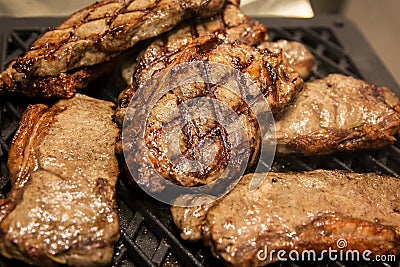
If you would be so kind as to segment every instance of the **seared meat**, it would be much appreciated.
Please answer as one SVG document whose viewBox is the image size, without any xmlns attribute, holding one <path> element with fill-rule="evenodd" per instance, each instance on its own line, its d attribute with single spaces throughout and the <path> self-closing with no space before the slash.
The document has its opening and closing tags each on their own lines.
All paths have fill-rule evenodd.
<svg viewBox="0 0 400 267">
<path fill-rule="evenodd" d="M 155 61 L 159 61 L 181 50 L 195 38 L 210 35 L 218 35 L 219 38 L 231 43 L 235 42 L 239 42 L 250 45 L 256 45 L 261 43 L 266 37 L 266 26 L 257 21 L 250 18 L 241 12 L 237 3 L 231 1 L 227 1 L 221 11 L 212 17 L 201 20 L 194 18 L 181 25 L 172 31 L 161 36 L 151 43 L 142 53 L 139 69 L 146 68 Z"/>
<path fill-rule="evenodd" d="M 31 97 L 62 98 L 68 98 L 79 92 L 94 80 L 110 73 L 120 60 L 116 58 L 114 62 L 102 63 L 114 58 L 123 51 L 143 40 L 156 36 L 172 28 L 184 20 L 196 14 L 200 17 L 207 17 L 217 12 L 224 5 L 224 0 L 209 0 L 175 1 L 168 0 L 158 1 L 143 1 L 139 0 L 133 1 L 111 0 L 94 4 L 73 14 L 57 28 L 47 32 L 34 43 L 29 51 L 10 65 L 8 69 L 0 74 L 0 96 L 13 91 Z"/>
<path fill-rule="evenodd" d="M 113 60 L 95 65 L 72 70 L 65 73 L 61 73 L 55 76 L 45 76 L 41 77 L 35 76 L 28 76 L 23 73 L 18 72 L 12 67 L 14 60 L 0 75 L 0 96 L 6 95 L 12 93 L 17 93 L 28 97 L 45 98 L 72 98 L 75 94 L 89 89 L 89 85 L 93 85 L 98 79 L 103 79 L 107 82 L 112 82 L 113 87 L 122 88 L 127 86 L 123 78 L 127 75 L 125 72 L 129 61 L 130 68 L 138 63 L 136 58 L 144 43 L 141 43 L 134 47 L 123 52 Z"/>
<path fill-rule="evenodd" d="M 275 119 L 277 149 L 277 153 L 302 153 L 307 155 L 331 153 L 337 151 L 347 151 L 380 148 L 396 141 L 394 135 L 400 132 L 400 100 L 393 92 L 384 87 L 379 87 L 354 78 L 338 74 L 332 74 L 323 79 L 305 83 L 304 89 L 295 102 L 289 107 L 285 113 Z M 266 142 L 273 142 L 270 135 L 264 137 Z"/>
<path fill-rule="evenodd" d="M 259 255 L 264 256 L 266 246 L 269 252 L 281 250 L 297 250 L 300 254 L 304 250 L 314 250 L 318 253 L 329 248 L 338 249 L 337 241 L 344 238 L 348 245 L 342 250 L 357 250 L 361 253 L 368 248 L 375 255 L 400 254 L 400 180 L 393 177 L 386 177 L 375 174 L 360 174 L 337 171 L 318 170 L 301 173 L 259 173 L 246 175 L 231 192 L 218 201 L 203 207 L 172 207 L 172 215 L 184 238 L 193 241 L 202 238 L 206 245 L 210 246 L 213 253 L 234 266 L 254 266 L 266 264 L 278 260 L 267 255 L 266 260 L 258 259 L 257 254 L 263 250 Z M 253 176 L 257 179 L 266 179 L 255 191 L 249 192 L 249 184 Z M 181 205 L 190 203 L 190 196 L 185 196 L 181 199 L 176 202 Z M 195 197 L 193 204 L 201 203 L 200 197 Z"/>
<path fill-rule="evenodd" d="M 258 45 L 266 39 L 266 27 L 259 22 L 251 19 L 241 12 L 236 1 L 228 0 L 220 12 L 213 17 L 202 20 L 194 18 L 178 27 L 172 31 L 165 34 L 151 43 L 139 56 L 140 60 L 134 73 L 133 80 L 129 80 L 128 83 L 133 85 L 127 87 L 119 96 L 119 105 L 116 116 L 118 122 L 122 124 L 126 109 L 130 101 L 138 86 L 145 83 L 154 73 L 161 69 L 166 67 L 167 61 L 164 60 L 172 55 L 177 53 L 183 49 L 197 37 L 203 37 L 209 35 L 216 35 L 221 39 L 229 43 L 239 42 L 250 45 Z"/>
<path fill-rule="evenodd" d="M 258 48 L 263 50 L 266 49 L 274 53 L 278 53 L 282 50 L 284 54 L 287 58 L 291 66 L 299 73 L 302 78 L 306 78 L 310 75 L 315 59 L 311 52 L 302 44 L 295 41 L 279 40 L 275 42 L 265 42 L 259 45 Z"/>
<path fill-rule="evenodd" d="M 55 76 L 35 77 L 30 77 L 16 71 L 12 66 L 12 64 L 7 67 L 7 69 L 0 74 L 0 95 L 11 93 L 18 93 L 28 97 L 51 98 L 71 98 L 78 92 L 87 87 L 93 81 L 105 75 L 110 73 L 115 65 L 114 62 L 108 62 L 81 69 L 68 73 L 61 73 Z"/>
<path fill-rule="evenodd" d="M 157 178 L 157 172 L 165 179 L 182 186 L 193 186 L 212 183 L 223 173 L 228 177 L 235 176 L 237 170 L 241 168 L 240 159 L 244 157 L 244 148 L 249 145 L 249 154 L 248 167 L 253 166 L 257 161 L 260 149 L 259 126 L 254 113 L 256 109 L 260 115 L 269 111 L 267 103 L 274 114 L 284 108 L 302 88 L 303 81 L 296 72 L 286 64 L 281 54 L 263 53 L 253 47 L 242 44 L 227 44 L 214 37 L 198 38 L 180 52 L 165 59 L 166 68 L 161 77 L 153 77 L 149 86 L 145 86 L 142 92 L 133 99 L 129 110 L 125 117 L 123 133 L 125 137 L 124 150 L 125 159 L 137 182 L 152 191 L 164 189 Z M 192 120 L 191 114 L 182 109 L 181 103 L 189 103 L 191 99 L 198 99 L 203 97 L 215 100 L 228 106 L 239 118 L 235 118 L 232 114 L 219 111 L 212 103 L 204 104 L 202 113 L 205 119 Z M 154 98 L 158 100 L 151 108 L 143 140 L 142 141 L 137 115 L 146 111 L 146 100 Z M 170 131 L 178 127 L 181 134 L 175 140 L 167 139 L 166 132 Z M 190 158 L 193 164 L 206 161 L 207 165 L 199 172 L 195 166 L 182 163 L 187 162 L 186 157 Z M 226 128 L 235 133 L 246 133 L 239 142 L 234 135 L 227 134 Z M 175 84 L 181 81 L 187 81 L 188 77 L 197 77 L 197 83 Z M 166 86 L 173 89 L 158 98 L 159 89 Z M 177 118 L 192 122 L 185 125 L 179 125 Z M 248 81 L 241 80 L 235 71 L 247 77 Z M 231 163 L 233 167 L 230 174 L 224 169 Z M 170 77 L 175 86 L 169 85 L 165 77 Z M 149 158 L 155 169 L 150 168 L 147 158 Z M 223 119 L 227 125 L 219 124 Z M 245 87 L 250 90 L 246 95 Z M 194 61 L 201 64 L 194 66 Z M 242 151 L 234 154 L 233 150 Z M 179 69 L 170 72 L 174 67 Z"/>
<path fill-rule="evenodd" d="M 45 76 L 50 75 L 54 76 L 72 69 L 98 64 L 102 62 L 107 61 L 141 41 L 157 36 L 171 29 L 183 21 L 193 16 L 204 17 L 210 17 L 223 7 L 224 0 L 186 0 L 182 1 L 170 0 L 107 0 L 101 2 L 97 2 L 71 15 L 58 27 L 47 32 L 36 41 L 25 55 L 17 59 L 14 66 L 17 71 L 25 73 L 30 76 Z"/>
<path fill-rule="evenodd" d="M 118 127 L 111 121 L 114 111 L 112 103 L 77 94 L 73 99 L 60 101 L 50 108 L 41 104 L 30 106 L 23 115 L 19 128 L 14 138 L 9 154 L 8 165 L 11 179 L 12 189 L 8 197 L 1 200 L 0 227 L 0 253 L 9 258 L 14 258 L 42 266 L 57 266 L 61 263 L 73 266 L 103 266 L 111 263 L 114 243 L 119 239 L 119 223 L 116 204 L 115 187 L 118 175 L 118 164 L 114 151 L 115 142 L 119 132 Z"/>
<path fill-rule="evenodd" d="M 202 236 L 202 229 L 205 225 L 205 220 L 207 213 L 209 209 L 216 205 L 215 201 L 219 201 L 215 197 L 208 195 L 200 195 L 196 196 L 190 195 L 183 195 L 176 199 L 174 204 L 171 208 L 173 220 L 176 225 L 180 231 L 181 237 L 185 240 L 193 242 L 201 240 Z"/>
</svg>

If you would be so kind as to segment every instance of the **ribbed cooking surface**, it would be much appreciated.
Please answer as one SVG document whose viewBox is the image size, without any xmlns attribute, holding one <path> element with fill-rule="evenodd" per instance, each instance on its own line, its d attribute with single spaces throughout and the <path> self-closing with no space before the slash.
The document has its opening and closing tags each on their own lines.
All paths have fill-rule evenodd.
<svg viewBox="0 0 400 267">
<path fill-rule="evenodd" d="M 121 222 L 121 240 L 117 243 L 113 266 L 218 266 L 223 263 L 211 255 L 208 248 L 204 247 L 201 243 L 190 244 L 181 239 L 170 215 L 169 207 L 152 199 L 138 189 L 124 183 L 122 178 L 117 188 Z M 398 88 L 364 40 L 350 23 L 333 17 L 305 21 L 297 19 L 270 19 L 262 21 L 268 25 L 270 40 L 286 39 L 299 41 L 307 45 L 316 57 L 317 63 L 313 71 L 312 79 L 324 77 L 329 73 L 341 73 L 353 76 L 390 87 L 399 95 Z M 320 157 L 311 157 L 293 156 L 275 159 L 272 169 L 276 171 L 299 171 L 317 169 L 341 169 L 358 172 L 376 172 L 400 177 L 400 141 L 385 149 L 377 151 L 367 151 L 351 153 L 343 153 Z M 0 34 L 0 64 L 4 64 L 16 56 L 22 54 L 37 37 L 50 25 L 57 25 L 60 19 L 0 19 L 2 27 Z M 33 100 L 27 100 L 19 97 L 0 103 L 0 194 L 4 198 L 10 190 L 6 165 L 9 145 L 16 130 L 23 110 Z M 368 263 L 349 263 L 324 261 L 316 263 L 305 263 L 297 262 L 275 263 L 273 266 L 345 266 L 364 266 Z M 100 97 L 116 101 L 118 93 L 108 90 L 101 90 Z M 24 266 L 23 264 L 0 258 L 0 266 Z M 400 266 L 399 260 L 395 263 L 372 263 L 372 266 Z M 363 57 L 367 58 L 371 66 L 361 64 Z"/>
</svg>

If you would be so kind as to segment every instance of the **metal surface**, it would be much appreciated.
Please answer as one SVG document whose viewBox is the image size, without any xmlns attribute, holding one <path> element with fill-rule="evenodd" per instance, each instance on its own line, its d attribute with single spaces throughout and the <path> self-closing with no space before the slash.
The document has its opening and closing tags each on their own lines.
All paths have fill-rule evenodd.
<svg viewBox="0 0 400 267">
<path fill-rule="evenodd" d="M 116 246 L 113 266 L 220 266 L 224 263 L 212 256 L 208 248 L 204 247 L 200 242 L 192 244 L 180 239 L 178 232 L 171 219 L 169 207 L 152 199 L 138 189 L 125 182 L 122 176 L 117 188 L 121 222 L 121 239 Z M 323 17 L 308 20 L 296 19 L 259 19 L 269 27 L 270 40 L 287 39 L 300 41 L 307 45 L 318 60 L 311 79 L 323 77 L 330 73 L 336 72 L 355 76 L 380 85 L 386 85 L 400 95 L 399 88 L 365 40 L 350 22 L 338 17 Z M 329 169 L 341 169 L 359 172 L 376 172 L 400 177 L 400 142 L 383 150 L 342 153 L 320 157 L 305 157 L 293 156 L 275 159 L 273 171 L 300 171 L 320 168 Z M 35 39 L 50 26 L 55 26 L 61 19 L 45 19 L 0 19 L 0 64 L 3 65 L 14 57 L 24 52 Z M 18 97 L 0 102 L 0 189 L 1 197 L 5 197 L 10 190 L 6 165 L 7 154 L 11 140 L 17 128 L 21 113 L 26 105 L 33 101 Z M 303 262 L 288 262 L 276 263 L 271 266 L 400 266 L 400 262 L 392 263 L 367 262 L 355 263 L 332 262 L 326 261 L 317 263 Z M 0 266 L 27 266 L 22 263 L 0 258 Z M 108 95 L 102 94 L 103 98 L 116 100 L 118 92 L 108 90 Z"/>
<path fill-rule="evenodd" d="M 240 0 L 241 8 L 245 14 L 252 16 L 272 17 L 303 18 L 310 18 L 314 16 L 313 10 L 309 0 Z"/>
</svg>

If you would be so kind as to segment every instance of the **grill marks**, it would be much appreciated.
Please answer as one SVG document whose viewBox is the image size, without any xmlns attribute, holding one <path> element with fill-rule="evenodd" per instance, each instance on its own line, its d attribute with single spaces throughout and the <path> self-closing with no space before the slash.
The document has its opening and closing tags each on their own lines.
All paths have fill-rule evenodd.
<svg viewBox="0 0 400 267">
<path fill-rule="evenodd" d="M 173 90 L 168 92 L 176 98 L 176 104 L 180 107 L 179 109 L 181 116 L 188 119 L 187 124 L 182 127 L 182 136 L 180 147 L 182 155 L 186 158 L 192 160 L 201 160 L 202 148 L 209 148 L 207 140 L 212 139 L 218 148 L 217 152 L 213 160 L 213 164 L 207 167 L 205 165 L 203 171 L 194 171 L 190 173 L 199 180 L 201 184 L 206 184 L 210 182 L 210 177 L 216 174 L 220 175 L 222 171 L 224 171 L 230 160 L 231 145 L 228 140 L 228 134 L 225 128 L 219 122 L 225 120 L 227 116 L 221 113 L 219 109 L 215 109 L 214 105 L 209 105 L 210 117 L 204 120 L 196 119 L 190 120 L 189 108 L 185 103 L 185 98 Z M 235 74 L 231 73 L 221 78 L 221 80 L 215 84 L 206 83 L 202 84 L 202 90 L 194 97 L 205 97 L 211 99 L 218 100 L 215 94 L 216 89 L 227 84 L 225 83 Z M 157 134 L 162 134 L 158 127 L 148 134 L 147 148 L 157 150 L 158 158 L 162 158 L 163 150 L 153 145 L 152 138 Z M 255 116 L 249 112 L 249 108 L 245 102 L 241 102 L 239 106 L 232 107 L 237 116 L 245 115 L 246 117 Z M 174 170 L 174 166 L 180 162 L 180 155 L 173 155 L 169 164 L 163 164 L 163 166 L 168 165 L 165 169 Z M 168 132 L 180 118 L 176 118 L 169 122 L 163 122 L 163 128 L 164 132 Z M 209 80 L 209 73 L 203 71 L 205 69 L 197 69 L 205 81 Z M 180 183 L 185 183 L 174 178 L 169 172 L 165 177 L 171 179 L 175 182 Z M 252 147 L 251 155 L 255 152 L 255 148 Z M 241 98 L 245 97 L 244 91 Z M 157 162 L 152 162 L 158 167 Z"/>
<path fill-rule="evenodd" d="M 194 20 L 192 20 L 189 22 L 190 26 L 190 30 L 191 38 L 194 39 L 199 37 L 199 32 L 197 30 L 196 24 Z M 167 53 L 167 50 L 165 46 L 164 54 L 165 53 Z M 165 40 L 165 44 L 167 41 L 167 37 Z"/>
<path fill-rule="evenodd" d="M 294 249 L 300 253 L 306 250 L 314 250 L 318 256 L 324 250 L 334 247 L 339 239 L 344 239 L 349 243 L 342 251 L 354 250 L 363 251 L 368 249 L 375 255 L 391 254 L 396 255 L 400 252 L 400 214 L 393 209 L 399 202 L 400 180 L 393 177 L 387 177 L 374 174 L 359 174 L 340 171 L 317 170 L 308 172 L 270 173 L 257 173 L 244 176 L 231 192 L 214 202 L 210 202 L 214 198 L 209 195 L 184 195 L 178 198 L 171 210 L 174 221 L 180 231 L 182 239 L 194 242 L 201 240 L 209 247 L 214 254 L 234 266 L 262 266 L 278 259 L 267 257 L 263 262 L 256 254 L 267 245 L 269 250 L 283 250 L 287 252 Z M 265 179 L 255 191 L 249 191 L 249 185 L 253 179 Z M 190 205 L 190 207 L 179 207 L 179 205 Z"/>
<path fill-rule="evenodd" d="M 181 117 L 175 118 L 170 122 L 162 122 L 162 130 L 159 127 L 151 128 L 146 136 L 147 137 L 146 144 L 148 149 L 156 152 L 150 152 L 151 155 L 156 155 L 152 162 L 160 173 L 167 179 L 181 185 L 190 186 L 202 184 L 207 184 L 214 180 L 211 178 L 220 176 L 225 169 L 230 160 L 230 145 L 228 141 L 228 135 L 225 128 L 219 123 L 219 119 L 222 115 L 217 112 L 211 103 L 209 118 L 192 118 L 189 107 L 185 103 L 183 98 L 173 90 L 167 93 L 174 96 L 176 100 L 176 105 L 179 105 L 179 111 Z M 166 150 L 159 142 L 155 147 L 153 138 L 156 134 L 162 136 L 171 131 L 175 127 L 180 127 L 181 131 L 179 139 L 174 145 L 179 145 L 180 149 L 180 153 L 173 154 L 169 159 L 162 158 Z M 201 170 L 196 171 L 195 166 L 184 175 L 177 167 L 184 158 L 191 160 L 196 160 Z M 214 99 L 216 98 L 213 91 L 215 87 L 198 92 L 197 97 L 208 97 Z M 209 157 L 214 151 L 215 155 L 212 160 L 211 164 L 207 164 L 210 159 Z M 160 105 L 169 106 L 169 104 L 165 104 L 165 99 L 160 99 Z M 180 123 L 182 116 L 186 123 L 183 127 Z M 202 88 L 208 88 L 207 84 L 201 84 Z M 216 147 L 216 152 L 212 148 L 214 143 Z M 150 120 L 153 119 L 151 115 Z"/>
<path fill-rule="evenodd" d="M 279 40 L 275 42 L 267 42 L 269 41 L 264 42 L 257 47 L 261 50 L 269 49 L 267 50 L 274 53 L 278 53 L 282 50 L 287 59 L 289 63 L 300 75 L 304 79 L 310 76 L 315 60 L 315 59 L 311 52 L 302 44 L 298 42 L 292 41 L 283 40 Z"/>
<path fill-rule="evenodd" d="M 115 65 L 114 62 L 107 62 L 102 64 L 98 64 L 94 66 L 82 68 L 72 72 L 64 73 L 54 76 L 34 77 L 30 77 L 18 72 L 10 65 L 4 72 L 0 74 L 0 94 L 18 93 L 30 97 L 59 98 L 70 98 L 85 88 L 95 80 L 110 73 L 113 69 Z"/>
<path fill-rule="evenodd" d="M 289 153 L 302 153 L 308 155 L 333 153 L 339 151 L 352 151 L 366 149 L 380 148 L 393 143 L 397 139 L 393 136 L 400 132 L 400 99 L 386 87 L 379 87 L 351 77 L 338 74 L 330 74 L 326 78 L 306 83 L 303 91 L 295 102 L 289 107 L 287 111 L 277 118 L 275 122 L 276 130 L 277 152 L 282 154 Z M 267 135 L 264 140 L 271 140 Z"/>
<path fill-rule="evenodd" d="M 179 107 L 180 115 L 185 118 L 187 123 L 182 127 L 181 138 L 179 144 L 180 148 L 182 155 L 172 155 L 171 160 L 165 163 L 161 164 L 156 160 L 152 162 L 161 173 L 170 172 L 176 172 L 175 166 L 182 160 L 181 156 L 190 160 L 201 160 L 201 155 L 202 151 L 198 148 L 207 148 L 207 140 L 211 139 L 218 144 L 218 151 L 214 158 L 215 163 L 208 167 L 202 166 L 204 170 L 190 172 L 190 174 L 205 182 L 202 183 L 207 184 L 207 180 L 213 174 L 224 170 L 229 161 L 229 144 L 227 138 L 227 133 L 224 127 L 218 123 L 220 115 L 211 104 L 211 116 L 216 120 L 210 119 L 203 120 L 197 119 L 191 119 L 189 108 L 185 103 L 185 99 L 173 90 L 168 92 L 169 95 L 176 99 L 176 103 Z M 165 133 L 171 131 L 176 125 L 183 126 L 179 124 L 179 117 L 169 122 L 162 122 L 162 129 L 156 127 L 150 131 L 147 136 L 146 145 L 153 152 L 149 152 L 157 159 L 163 158 L 163 149 L 154 145 L 153 141 L 155 136 L 159 137 Z M 209 97 L 215 99 L 213 91 L 215 87 L 210 90 L 204 90 L 204 94 L 200 93 L 197 97 Z M 176 183 L 185 183 L 178 180 L 170 173 L 166 173 L 165 178 L 170 179 Z M 207 83 L 204 87 L 208 87 Z"/>
<path fill-rule="evenodd" d="M 174 0 L 112 0 L 96 3 L 73 14 L 56 28 L 48 31 L 36 40 L 25 55 L 16 59 L 7 70 L 0 75 L 0 95 L 17 92 L 30 97 L 63 98 L 70 98 L 77 92 L 79 92 L 95 80 L 112 72 L 113 68 L 120 60 L 118 56 L 139 42 L 159 35 L 171 29 L 183 21 L 193 16 L 200 17 L 208 17 L 219 11 L 224 4 L 224 0 L 187 0 L 178 2 Z"/>
<path fill-rule="evenodd" d="M 295 71 L 285 64 L 281 54 L 266 53 L 248 45 L 227 43 L 216 37 L 208 36 L 198 38 L 172 56 L 164 58 L 165 67 L 156 70 L 148 81 L 152 86 L 142 86 L 140 93 L 132 102 L 124 124 L 124 135 L 130 139 L 124 143 L 125 151 L 129 151 L 126 161 L 128 166 L 136 166 L 132 174 L 137 182 L 151 191 L 162 191 L 164 187 L 156 177 L 155 170 L 166 180 L 184 186 L 196 186 L 225 180 L 220 176 L 233 178 L 245 169 L 253 167 L 260 152 L 261 132 L 252 105 L 257 106 L 259 114 L 269 112 L 268 103 L 274 113 L 279 112 L 302 89 L 302 80 Z M 174 88 L 161 96 L 151 111 L 146 123 L 143 143 L 137 139 L 133 138 L 140 128 L 125 122 L 137 119 L 135 114 L 146 108 L 146 98 L 151 99 L 165 86 Z M 202 107 L 200 119 L 189 112 L 192 99 L 205 98 L 206 102 L 201 102 Z M 167 139 L 174 126 L 178 129 L 176 139 Z M 216 108 L 213 100 L 226 105 L 227 109 Z M 155 169 L 150 172 L 149 162 L 142 161 L 148 156 Z M 287 86 L 291 91 L 282 91 L 277 89 Z M 187 77 L 196 77 L 194 82 L 188 81 Z M 173 86 L 162 76 L 173 80 Z M 187 159 L 200 161 L 200 163 L 186 161 Z M 136 82 L 135 92 L 141 84 Z M 239 137 L 229 135 L 237 132 Z M 233 168 L 226 169 L 227 164 Z"/>
<path fill-rule="evenodd" d="M 199 17 L 211 15 L 218 11 L 223 6 L 224 0 L 187 0 L 183 2 L 168 0 L 146 1 L 105 1 L 95 4 L 73 14 L 57 28 L 46 33 L 36 41 L 28 52 L 22 57 L 18 58 L 14 66 L 19 72 L 23 72 L 29 75 L 38 76 L 55 75 L 78 67 L 97 64 L 109 60 L 125 50 L 131 47 L 141 40 L 151 38 L 169 30 L 176 25 L 196 13 Z"/>
<path fill-rule="evenodd" d="M 169 58 L 173 57 L 197 38 L 212 35 L 217 36 L 224 42 L 231 43 L 238 42 L 250 45 L 260 45 L 266 38 L 266 27 L 257 21 L 251 19 L 241 12 L 236 1 L 227 1 L 222 9 L 218 14 L 211 18 L 200 20 L 194 18 L 183 24 L 174 30 L 158 38 L 154 41 L 141 53 L 139 62 L 134 73 L 134 83 L 126 88 L 119 96 L 119 106 L 116 117 L 118 122 L 122 124 L 126 108 L 138 87 L 149 79 L 159 70 L 164 68 L 168 63 Z M 226 18 L 231 19 L 228 23 Z"/>
<path fill-rule="evenodd" d="M 175 30 L 163 36 L 152 43 L 142 54 L 135 76 L 135 78 L 141 82 L 140 77 L 140 73 L 151 64 L 158 61 L 164 62 L 166 58 L 173 56 L 181 51 L 191 42 L 198 37 L 203 37 L 209 35 L 216 35 L 221 39 L 227 42 L 235 42 L 237 41 L 251 45 L 255 45 L 260 43 L 265 39 L 266 31 L 265 26 L 249 18 L 243 14 L 240 18 L 236 18 L 228 26 L 223 17 L 226 16 L 233 16 L 240 11 L 238 7 L 229 2 L 227 2 L 219 14 L 212 18 L 201 21 L 194 19 L 192 19 Z M 229 30 L 234 29 L 238 32 L 244 34 L 244 29 L 252 31 L 253 38 L 239 40 L 229 34 Z"/>
</svg>

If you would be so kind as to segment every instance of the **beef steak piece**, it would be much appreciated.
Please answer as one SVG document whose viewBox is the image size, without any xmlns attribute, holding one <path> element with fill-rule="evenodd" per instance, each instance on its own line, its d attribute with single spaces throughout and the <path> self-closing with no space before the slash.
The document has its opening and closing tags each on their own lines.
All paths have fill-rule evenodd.
<svg viewBox="0 0 400 267">
<path fill-rule="evenodd" d="M 55 76 L 33 77 L 27 76 L 23 73 L 18 72 L 13 68 L 11 63 L 0 75 L 0 96 L 1 96 L 13 93 L 17 93 L 28 97 L 41 98 L 70 98 L 87 87 L 91 83 L 99 78 L 111 73 L 115 65 L 115 62 L 106 62 L 93 66 L 87 67 L 66 73 L 61 73 Z"/>
<path fill-rule="evenodd" d="M 228 43 L 238 42 L 250 45 L 257 45 L 263 42 L 267 38 L 266 33 L 266 27 L 259 22 L 250 18 L 242 13 L 237 2 L 232 0 L 228 0 L 220 11 L 212 17 L 201 20 L 194 18 L 182 24 L 175 29 L 162 35 L 156 39 L 147 47 L 143 50 L 139 56 L 139 61 L 135 68 L 133 76 L 127 82 L 130 86 L 120 93 L 119 98 L 119 104 L 116 115 L 117 122 L 122 123 L 126 110 L 126 108 L 137 89 L 138 85 L 144 84 L 155 73 L 159 70 L 166 67 L 167 62 L 167 58 L 181 51 L 196 38 L 211 35 L 216 35 L 221 39 Z"/>
<path fill-rule="evenodd" d="M 289 63 L 300 75 L 304 79 L 310 76 L 315 60 L 315 59 L 311 52 L 307 48 L 306 46 L 299 42 L 283 40 L 279 40 L 275 42 L 271 42 L 265 41 L 257 47 L 262 50 L 267 49 L 272 52 L 275 53 L 282 51 L 287 58 Z"/>
<path fill-rule="evenodd" d="M 275 118 L 277 153 L 281 154 L 290 153 L 302 153 L 307 155 L 332 153 L 338 151 L 350 151 L 364 149 L 376 149 L 396 142 L 394 135 L 400 133 L 400 99 L 388 88 L 378 86 L 350 77 L 339 74 L 332 74 L 323 79 L 305 83 L 304 88 L 297 100 L 290 105 L 286 112 Z M 264 141 L 273 143 L 270 136 L 265 136 Z"/>
<path fill-rule="evenodd" d="M 0 201 L 0 253 L 6 257 L 14 258 L 42 266 L 57 266 L 62 263 L 72 266 L 104 266 L 111 263 L 114 243 L 119 239 L 119 222 L 116 204 L 115 187 L 119 171 L 114 149 L 119 130 L 112 120 L 114 109 L 112 103 L 77 94 L 76 96 L 68 100 L 61 100 L 50 108 L 41 104 L 29 106 L 23 115 L 21 122 L 10 148 L 8 163 L 12 187 L 9 197 Z"/>
<path fill-rule="evenodd" d="M 277 253 L 270 255 L 265 249 L 272 251 L 285 250 L 287 259 L 290 250 L 295 250 L 300 254 L 305 250 L 314 250 L 317 254 L 329 249 L 338 250 L 337 242 L 344 239 L 347 243 L 343 250 L 358 250 L 361 259 L 362 252 L 367 249 L 372 252 L 371 259 L 373 255 L 396 255 L 400 253 L 400 180 L 394 177 L 387 177 L 376 174 L 361 174 L 338 171 L 318 170 L 300 173 L 258 173 L 245 175 L 235 188 L 224 197 L 214 202 L 204 205 L 211 196 L 182 196 L 171 209 L 174 221 L 178 227 L 184 239 L 192 241 L 203 240 L 205 244 L 211 247 L 212 252 L 233 266 L 260 266 L 277 260 Z M 252 178 L 264 180 L 256 190 L 249 192 L 249 185 Z M 181 207 L 192 203 L 193 207 Z"/>
<path fill-rule="evenodd" d="M 183 21 L 193 16 L 206 17 L 213 15 L 222 8 L 225 0 L 186 0 L 182 1 L 168 0 L 108 0 L 97 2 L 73 14 L 57 27 L 47 32 L 34 42 L 30 49 L 24 56 L 17 58 L 14 66 L 16 70 L 31 76 L 40 76 L 55 75 L 76 68 L 98 64 L 102 62 L 107 61 L 141 41 L 157 36 L 171 29 Z"/>
<path fill-rule="evenodd" d="M 260 130 L 256 116 L 253 111 L 258 110 L 260 114 L 270 112 L 277 113 L 292 101 L 295 95 L 302 89 L 303 82 L 299 75 L 286 63 L 282 54 L 274 54 L 267 51 L 263 52 L 249 45 L 225 43 L 216 37 L 197 38 L 183 50 L 165 59 L 166 65 L 165 72 L 157 72 L 162 77 L 153 77 L 151 86 L 145 86 L 140 94 L 136 94 L 126 115 L 123 130 L 123 148 L 125 159 L 136 182 L 152 191 L 159 191 L 164 188 L 156 178 L 158 173 L 166 180 L 182 186 L 194 186 L 208 184 L 218 179 L 230 162 L 237 167 L 230 169 L 234 172 L 241 168 L 239 156 L 230 151 L 242 151 L 248 141 L 249 151 L 248 167 L 250 168 L 256 164 L 260 149 Z M 213 105 L 203 112 L 204 120 L 195 120 L 178 129 L 179 137 L 175 140 L 168 139 L 166 133 L 175 126 L 178 118 L 183 118 L 187 121 L 192 120 L 181 107 L 181 103 L 191 106 L 190 101 L 204 97 L 227 105 L 238 117 L 234 118 L 232 114 L 216 111 Z M 147 99 L 154 99 L 162 87 L 171 87 L 171 90 L 162 95 L 151 108 L 145 129 L 144 138 L 141 138 L 141 126 L 134 123 L 140 120 L 136 115 L 145 112 Z M 208 167 L 198 172 L 194 166 L 182 164 L 187 156 L 193 161 L 207 160 Z M 178 83 L 194 76 L 199 80 L 195 83 L 188 82 L 174 86 L 166 85 L 163 75 Z M 224 129 L 229 129 L 233 132 L 245 133 L 242 139 L 232 139 L 236 135 L 226 133 Z M 230 121 L 223 127 L 217 123 L 222 120 Z M 238 72 L 248 79 L 245 81 L 238 77 Z M 246 94 L 244 88 L 248 86 L 251 90 Z M 205 141 L 213 139 L 215 146 Z M 202 63 L 192 68 L 194 62 Z M 227 177 L 233 177 L 235 173 L 230 173 Z M 178 70 L 170 72 L 175 66 Z M 209 70 L 204 66 L 211 66 Z M 257 105 L 260 100 L 263 104 Z M 210 82 L 212 76 L 214 81 Z"/>
</svg>

